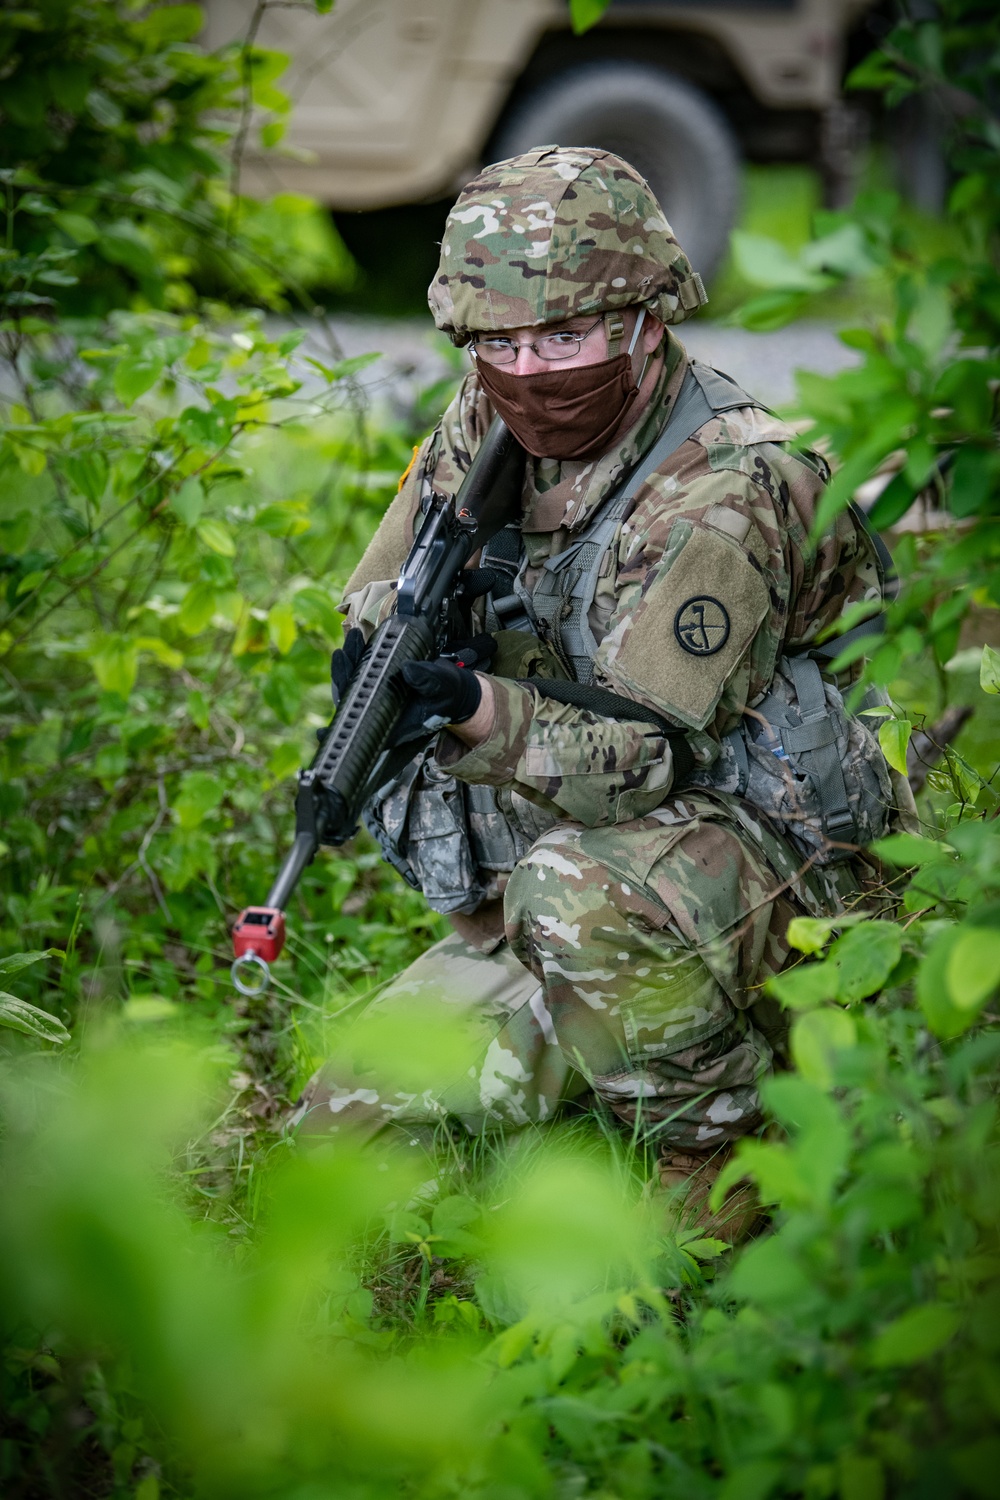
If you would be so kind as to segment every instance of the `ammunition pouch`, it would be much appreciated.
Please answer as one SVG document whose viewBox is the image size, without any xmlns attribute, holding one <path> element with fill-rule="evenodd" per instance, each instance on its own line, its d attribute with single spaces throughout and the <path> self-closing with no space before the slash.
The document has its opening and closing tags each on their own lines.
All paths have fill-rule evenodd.
<svg viewBox="0 0 1000 1500">
<path fill-rule="evenodd" d="M 510 872 L 538 838 L 556 823 L 557 818 L 510 790 L 462 783 L 436 763 L 432 744 L 419 751 L 393 782 L 375 792 L 362 817 L 385 857 L 413 887 L 421 889 L 431 908 L 442 913 L 471 914 L 483 903 L 501 895 Z"/>
<path fill-rule="evenodd" d="M 839 689 L 822 677 L 818 664 L 807 656 L 781 657 L 769 693 L 743 716 L 739 726 L 723 738 L 720 756 L 711 767 L 695 769 L 687 783 L 735 794 L 766 816 L 797 850 L 819 866 L 851 859 L 857 849 L 886 834 L 895 809 L 889 770 L 877 740 L 861 718 L 847 713 Z M 866 706 L 876 706 L 871 694 Z"/>
</svg>

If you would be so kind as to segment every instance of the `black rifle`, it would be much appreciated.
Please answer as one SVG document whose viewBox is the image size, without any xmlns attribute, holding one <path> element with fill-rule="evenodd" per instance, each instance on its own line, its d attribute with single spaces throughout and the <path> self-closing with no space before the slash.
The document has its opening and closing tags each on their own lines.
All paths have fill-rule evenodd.
<svg viewBox="0 0 1000 1500">
<path fill-rule="evenodd" d="M 499 417 L 495 417 L 454 499 L 433 496 L 399 576 L 396 611 L 377 628 L 342 696 L 331 727 L 311 765 L 299 774 L 295 840 L 275 879 L 264 906 L 244 909 L 233 928 L 233 981 L 243 994 L 259 994 L 268 986 L 268 964 L 279 956 L 285 940 L 284 907 L 319 846 L 343 844 L 356 830 L 358 816 L 369 795 L 385 778 L 389 742 L 404 705 L 405 687 L 399 676 L 404 663 L 437 658 L 446 643 L 461 575 L 471 556 L 518 513 L 525 452 Z M 247 965 L 260 971 L 255 985 L 241 975 Z"/>
</svg>

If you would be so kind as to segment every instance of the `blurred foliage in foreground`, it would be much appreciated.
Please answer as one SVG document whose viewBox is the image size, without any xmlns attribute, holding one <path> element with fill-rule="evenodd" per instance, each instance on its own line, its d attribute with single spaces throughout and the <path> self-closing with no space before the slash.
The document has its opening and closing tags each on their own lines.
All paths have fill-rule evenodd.
<svg viewBox="0 0 1000 1500">
<path fill-rule="evenodd" d="M 772 1133 L 738 1156 L 773 1210 L 772 1231 L 738 1253 L 699 1236 L 663 1236 L 641 1190 L 643 1165 L 609 1122 L 592 1115 L 506 1141 L 439 1137 L 436 1152 L 359 1153 L 343 1140 L 305 1156 L 276 1128 L 285 1099 L 367 988 L 411 959 L 437 931 L 436 921 L 362 841 L 317 864 L 302 887 L 281 989 L 259 1009 L 231 1006 L 225 918 L 264 889 L 290 824 L 290 777 L 328 713 L 327 656 L 340 631 L 333 603 L 433 408 L 366 418 L 353 364 L 198 295 L 208 290 L 277 305 L 291 289 L 258 247 L 207 110 L 236 105 L 236 151 L 247 92 L 274 110 L 277 64 L 247 48 L 213 60 L 195 50 L 195 7 L 123 4 L 2 10 L 8 81 L 35 67 L 5 113 L 2 510 L 3 950 L 0 958 L 4 1192 L 0 1207 L 0 1308 L 4 1345 L 0 1482 L 9 1496 L 429 1497 L 640 1496 L 722 1500 L 993 1496 L 1000 1455 L 997 1126 L 1000 852 L 995 749 L 947 756 L 924 803 L 925 836 L 890 839 L 881 850 L 900 881 L 900 921 L 797 922 L 792 938 L 804 961 L 773 984 L 792 1016 L 794 1070 L 769 1084 Z M 926 256 L 882 203 L 829 222 L 792 273 L 781 260 L 752 318 L 787 316 L 834 279 L 878 268 L 893 291 L 893 315 L 846 337 L 864 357 L 856 370 L 801 382 L 802 408 L 841 463 L 829 514 L 886 458 L 896 466 L 875 518 L 893 524 L 930 487 L 940 528 L 899 546 L 905 588 L 869 672 L 879 680 L 935 675 L 942 694 L 968 664 L 970 611 L 993 632 L 1000 592 L 995 394 L 998 371 L 1000 139 L 981 8 L 950 0 L 943 20 L 902 24 L 867 70 L 867 86 L 959 88 L 949 250 Z M 433 1075 L 446 1042 L 415 1020 L 397 1048 L 417 1077 Z M 1000 655 L 977 651 L 981 703 L 1000 696 Z M 900 711 L 881 730 L 888 754 L 901 763 L 911 726 Z M 153 262 L 107 253 L 116 239 L 145 244 Z M 69 57 L 87 74 L 75 84 L 51 80 Z M 333 249 L 317 275 L 340 275 Z"/>
</svg>

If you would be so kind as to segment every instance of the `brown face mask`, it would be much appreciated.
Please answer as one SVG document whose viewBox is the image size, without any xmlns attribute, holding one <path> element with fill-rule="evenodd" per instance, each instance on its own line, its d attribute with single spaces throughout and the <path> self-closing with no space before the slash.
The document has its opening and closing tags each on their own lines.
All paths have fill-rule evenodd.
<svg viewBox="0 0 1000 1500">
<path fill-rule="evenodd" d="M 479 383 L 495 409 L 528 453 L 536 457 L 588 460 L 604 454 L 640 392 L 634 378 L 631 357 L 626 352 L 598 363 L 518 375 L 480 360 L 476 366 Z"/>
</svg>

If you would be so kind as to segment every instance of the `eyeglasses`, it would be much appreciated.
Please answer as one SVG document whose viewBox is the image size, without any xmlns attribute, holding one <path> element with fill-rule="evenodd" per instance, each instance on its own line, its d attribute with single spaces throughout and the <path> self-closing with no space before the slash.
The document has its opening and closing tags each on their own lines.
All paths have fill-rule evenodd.
<svg viewBox="0 0 1000 1500">
<path fill-rule="evenodd" d="M 508 338 L 477 338 L 470 346 L 471 353 L 478 359 L 482 359 L 492 365 L 507 365 L 515 363 L 522 348 L 529 348 L 542 360 L 551 362 L 570 359 L 579 353 L 583 343 L 604 320 L 603 315 L 585 330 L 580 332 L 561 331 L 545 335 L 530 343 L 520 344 Z"/>
</svg>

